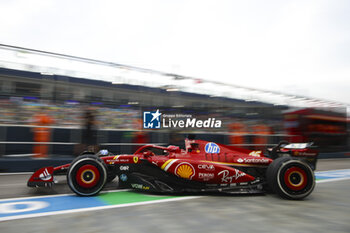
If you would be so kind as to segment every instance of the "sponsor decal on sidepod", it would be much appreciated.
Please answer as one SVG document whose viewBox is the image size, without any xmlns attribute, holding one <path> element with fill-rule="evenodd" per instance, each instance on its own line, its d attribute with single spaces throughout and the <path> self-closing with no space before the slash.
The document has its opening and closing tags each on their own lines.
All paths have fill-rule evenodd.
<svg viewBox="0 0 350 233">
<path fill-rule="evenodd" d="M 215 174 L 214 176 L 214 173 L 198 173 L 198 178 L 200 179 L 204 179 L 202 180 L 207 181 L 214 178 Z"/>
<path fill-rule="evenodd" d="M 198 167 L 198 169 L 209 171 L 215 171 L 215 169 L 214 165 L 204 164 L 199 164 Z"/>
<path fill-rule="evenodd" d="M 191 164 L 186 162 L 181 162 L 183 163 L 178 164 L 176 168 L 175 169 L 175 174 L 180 177 L 182 178 L 191 179 L 195 174 L 195 170 Z"/>
<path fill-rule="evenodd" d="M 228 170 L 224 170 L 218 173 L 218 175 L 222 175 L 221 180 L 221 181 L 226 183 L 230 183 L 234 180 L 238 180 L 237 179 L 246 175 L 244 172 L 240 172 L 239 170 L 235 169 L 235 174 L 234 174 L 230 176 L 230 172 Z"/>
<path fill-rule="evenodd" d="M 238 161 L 236 162 L 241 163 L 264 163 L 264 164 L 269 162 L 269 160 L 268 159 L 264 159 L 260 158 L 261 159 L 256 158 L 258 159 L 252 158 L 240 158 L 236 160 Z"/>
</svg>

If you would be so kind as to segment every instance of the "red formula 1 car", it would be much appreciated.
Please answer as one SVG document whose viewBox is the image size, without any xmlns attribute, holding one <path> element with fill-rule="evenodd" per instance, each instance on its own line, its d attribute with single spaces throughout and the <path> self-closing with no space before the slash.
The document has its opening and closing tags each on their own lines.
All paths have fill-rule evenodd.
<svg viewBox="0 0 350 233">
<path fill-rule="evenodd" d="M 119 180 L 119 187 L 127 187 L 146 191 L 171 193 L 184 192 L 213 192 L 236 193 L 263 193 L 267 190 L 274 192 L 284 198 L 291 199 L 303 199 L 313 191 L 315 184 L 314 173 L 318 152 L 310 147 L 308 143 L 290 144 L 284 142 L 273 148 L 268 149 L 269 157 L 264 156 L 261 151 L 255 151 L 199 140 L 193 140 L 185 139 L 186 151 L 176 146 L 163 147 L 152 145 L 146 145 L 140 148 L 132 155 L 112 155 L 104 149 L 95 155 L 87 154 L 79 156 L 70 164 L 57 167 L 51 167 L 41 168 L 32 175 L 28 182 L 29 187 L 51 186 L 54 182 L 54 175 L 66 174 L 68 184 L 72 191 L 81 196 L 89 196 L 98 194 L 103 188 L 106 183 L 118 176 Z"/>
</svg>

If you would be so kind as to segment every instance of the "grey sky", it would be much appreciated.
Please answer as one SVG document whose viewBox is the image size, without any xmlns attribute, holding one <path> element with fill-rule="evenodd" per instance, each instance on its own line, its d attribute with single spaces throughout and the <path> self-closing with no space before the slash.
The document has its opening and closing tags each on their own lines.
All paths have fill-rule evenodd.
<svg viewBox="0 0 350 233">
<path fill-rule="evenodd" d="M 215 0 L 211 1 L 169 0 L 88 1 L 76 0 L 1 0 L 0 5 L 0 43 L 98 59 L 170 72 L 251 87 L 282 91 L 350 103 L 350 47 L 350 1 L 326 1 L 233 1 Z"/>
</svg>

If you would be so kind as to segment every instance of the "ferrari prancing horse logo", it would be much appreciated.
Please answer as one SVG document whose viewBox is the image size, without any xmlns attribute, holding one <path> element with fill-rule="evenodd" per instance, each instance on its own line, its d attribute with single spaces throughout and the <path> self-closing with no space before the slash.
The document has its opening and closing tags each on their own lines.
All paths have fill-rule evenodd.
<svg viewBox="0 0 350 233">
<path fill-rule="evenodd" d="M 134 156 L 133 159 L 134 163 L 138 163 L 139 158 L 136 156 Z"/>
</svg>

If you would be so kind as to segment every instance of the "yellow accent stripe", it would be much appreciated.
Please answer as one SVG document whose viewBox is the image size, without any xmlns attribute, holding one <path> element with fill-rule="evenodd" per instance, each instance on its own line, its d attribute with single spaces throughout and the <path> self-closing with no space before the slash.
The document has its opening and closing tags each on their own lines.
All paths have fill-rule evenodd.
<svg viewBox="0 0 350 233">
<path fill-rule="evenodd" d="M 201 162 L 211 163 L 215 164 L 228 165 L 240 166 L 247 167 L 257 166 L 259 167 L 264 166 L 268 166 L 268 164 L 264 165 L 266 164 L 249 164 L 233 163 L 222 162 L 210 161 L 202 160 Z M 162 170 L 164 170 L 167 165 L 172 161 L 175 159 L 170 159 L 166 161 L 161 167 Z"/>
<path fill-rule="evenodd" d="M 173 160 L 175 159 L 170 159 L 166 161 L 161 167 L 162 170 L 164 170 L 164 169 L 167 165 L 168 164 Z"/>
<path fill-rule="evenodd" d="M 298 187 L 302 185 L 304 181 L 304 176 L 298 171 L 294 171 L 290 173 L 288 177 L 288 180 L 292 186 Z M 297 184 L 293 184 L 291 180 L 291 175 L 294 173 L 298 173 L 300 175 L 301 179 L 299 183 Z"/>
<path fill-rule="evenodd" d="M 255 166 L 261 167 L 259 166 L 267 166 L 270 164 L 249 164 L 233 163 L 222 162 L 208 161 L 204 160 L 200 162 L 214 163 L 215 164 L 230 165 L 241 166 L 246 167 L 244 166 L 248 167 Z"/>
<path fill-rule="evenodd" d="M 83 182 L 87 184 L 88 184 L 92 183 L 95 179 L 96 176 L 94 171 L 90 169 L 86 169 L 83 173 L 82 171 L 81 177 L 80 177 Z M 93 179 L 89 180 L 91 181 L 86 181 L 83 176 L 85 176 L 83 175 L 87 172 L 90 171 L 93 175 Z"/>
</svg>

